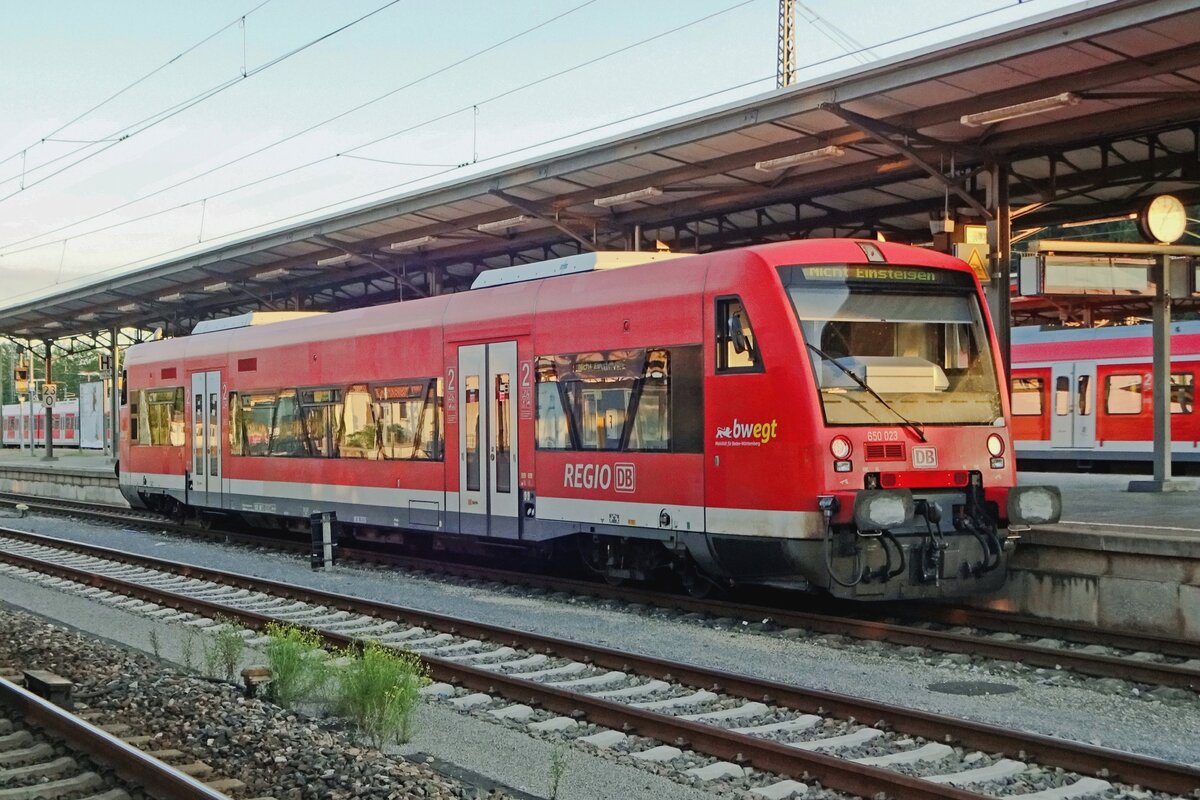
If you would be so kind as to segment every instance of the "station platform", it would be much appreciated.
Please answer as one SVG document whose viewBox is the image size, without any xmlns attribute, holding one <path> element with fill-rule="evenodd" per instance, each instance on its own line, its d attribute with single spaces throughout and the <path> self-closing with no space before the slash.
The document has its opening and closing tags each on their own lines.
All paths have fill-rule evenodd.
<svg viewBox="0 0 1200 800">
<path fill-rule="evenodd" d="M 996 595 L 978 598 L 977 605 L 1051 618 L 1200 640 L 1200 495 L 1185 493 L 1148 494 L 1128 492 L 1129 475 L 1031 472 L 1019 475 L 1021 483 L 1058 485 L 1063 495 L 1063 519 L 1059 524 L 1042 526 L 1024 532 L 1010 563 L 1010 578 L 1005 588 Z M 118 490 L 113 464 L 102 452 L 56 449 L 57 461 L 46 462 L 14 449 L 0 450 L 0 491 L 79 501 L 126 505 Z"/>
<path fill-rule="evenodd" d="M 38 449 L 32 457 L 29 451 L 12 448 L 0 448 L 0 492 L 23 494 L 77 501 L 127 505 L 119 491 L 113 462 L 100 451 L 83 451 L 55 447 L 55 461 L 43 461 L 44 451 Z"/>
</svg>

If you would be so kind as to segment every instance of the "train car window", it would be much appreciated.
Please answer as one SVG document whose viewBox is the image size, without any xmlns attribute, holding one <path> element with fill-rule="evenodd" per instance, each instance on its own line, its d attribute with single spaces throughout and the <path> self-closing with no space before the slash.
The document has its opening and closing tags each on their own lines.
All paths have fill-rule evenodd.
<svg viewBox="0 0 1200 800">
<path fill-rule="evenodd" d="M 481 470 L 483 441 L 481 435 L 480 416 L 481 412 L 480 399 L 480 377 L 476 375 L 463 375 L 464 402 L 463 407 L 463 424 L 465 428 L 464 444 L 465 466 L 465 481 L 467 491 L 479 491 L 481 487 Z"/>
<path fill-rule="evenodd" d="M 248 456 L 268 456 L 276 399 L 274 391 L 242 394 L 242 409 L 241 420 L 243 439 L 243 453 Z"/>
<path fill-rule="evenodd" d="M 716 372 L 721 373 L 762 371 L 761 356 L 748 314 L 739 297 L 732 298 L 720 298 L 716 300 Z"/>
<path fill-rule="evenodd" d="M 1111 415 L 1133 415 L 1140 414 L 1142 410 L 1142 397 L 1143 391 L 1142 378 L 1141 374 L 1116 374 L 1105 377 L 1105 413 Z"/>
<path fill-rule="evenodd" d="M 184 442 L 184 392 L 183 387 L 139 390 L 135 395 L 136 409 L 131 410 L 131 431 L 136 430 L 138 436 L 130 442 L 141 445 L 162 446 L 182 446 Z"/>
<path fill-rule="evenodd" d="M 538 386 L 537 447 L 544 449 L 628 451 L 702 452 L 702 360 L 701 347 L 689 347 L 623 350 L 540 357 L 537 362 Z"/>
<path fill-rule="evenodd" d="M 429 379 L 416 382 L 374 387 L 375 415 L 378 421 L 381 458 L 388 460 L 442 460 L 443 445 L 442 392 L 441 379 Z"/>
<path fill-rule="evenodd" d="M 299 408 L 296 391 L 291 389 L 279 391 L 277 398 L 270 439 L 268 455 L 280 457 L 295 457 L 308 455 L 307 438 Z"/>
<path fill-rule="evenodd" d="M 375 408 L 371 395 L 366 384 L 353 384 L 345 390 L 342 408 L 340 431 L 338 439 L 338 455 L 342 458 L 367 459 L 374 460 L 381 458 L 378 442 Z"/>
<path fill-rule="evenodd" d="M 1013 416 L 1041 416 L 1043 412 L 1043 396 L 1044 382 L 1042 378 L 1012 378 L 1011 383 L 1011 403 Z"/>
<path fill-rule="evenodd" d="M 1055 380 L 1055 412 L 1056 416 L 1068 416 L 1071 412 L 1070 385 L 1070 379 L 1066 376 L 1058 376 Z"/>
<path fill-rule="evenodd" d="M 1194 407 L 1194 373 L 1189 372 L 1185 373 L 1171 373 L 1171 414 L 1191 414 Z"/>
<path fill-rule="evenodd" d="M 318 457 L 337 457 L 337 441 L 342 410 L 342 390 L 337 388 L 302 389 L 299 394 L 300 398 L 302 418 L 302 428 L 307 440 L 306 445 L 307 454 Z"/>
<path fill-rule="evenodd" d="M 240 456 L 244 454 L 244 428 L 241 403 L 238 392 L 230 392 L 228 399 L 229 425 L 229 451 L 231 455 Z"/>
</svg>

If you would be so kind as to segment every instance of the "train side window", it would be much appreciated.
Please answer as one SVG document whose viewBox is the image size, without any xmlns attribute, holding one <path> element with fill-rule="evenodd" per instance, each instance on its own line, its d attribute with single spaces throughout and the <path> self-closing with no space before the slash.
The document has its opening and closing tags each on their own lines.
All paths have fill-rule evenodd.
<svg viewBox="0 0 1200 800">
<path fill-rule="evenodd" d="M 1070 379 L 1066 376 L 1058 376 L 1055 381 L 1055 412 L 1056 416 L 1068 416 L 1071 412 Z"/>
<path fill-rule="evenodd" d="M 268 456 L 276 399 L 275 392 L 260 392 L 242 395 L 242 411 L 240 421 L 243 439 L 243 453 L 248 456 Z"/>
<path fill-rule="evenodd" d="M 244 454 L 244 429 L 241 402 L 238 392 L 231 392 L 228 397 L 229 427 L 229 449 L 230 455 L 240 456 Z"/>
<path fill-rule="evenodd" d="M 1194 373 L 1187 372 L 1185 373 L 1171 373 L 1171 414 L 1191 414 L 1194 407 Z"/>
<path fill-rule="evenodd" d="M 1087 416 L 1091 414 L 1092 408 L 1091 379 L 1091 375 L 1082 375 L 1077 377 L 1077 413 L 1081 416 Z"/>
<path fill-rule="evenodd" d="M 384 460 L 442 460 L 443 427 L 440 378 L 420 381 L 386 386 L 374 387 L 375 411 L 380 431 L 380 453 Z"/>
<path fill-rule="evenodd" d="M 716 369 L 718 373 L 762 371 L 761 358 L 749 316 L 739 297 L 721 298 L 716 301 Z"/>
<path fill-rule="evenodd" d="M 303 423 L 295 390 L 287 389 L 279 392 L 276 402 L 275 413 L 271 430 L 269 455 L 274 456 L 292 457 L 308 455 L 307 438 L 303 429 Z"/>
<path fill-rule="evenodd" d="M 184 398 L 183 387 L 139 390 L 135 395 L 136 409 L 131 409 L 131 443 L 156 446 L 182 446 L 184 442 Z"/>
<path fill-rule="evenodd" d="M 1011 404 L 1013 416 L 1041 416 L 1043 412 L 1043 398 L 1044 380 L 1038 376 L 1033 378 L 1012 378 L 1011 383 Z"/>
<path fill-rule="evenodd" d="M 346 389 L 342 409 L 338 450 L 338 457 L 375 460 L 382 458 L 378 442 L 375 408 L 371 395 L 366 384 L 353 384 Z"/>
<path fill-rule="evenodd" d="M 342 409 L 341 398 L 341 390 L 336 388 L 304 389 L 300 393 L 303 433 L 307 440 L 306 449 L 308 454 L 319 457 L 336 457 L 337 453 L 336 447 Z"/>
<path fill-rule="evenodd" d="M 1105 413 L 1111 415 L 1136 415 L 1141 413 L 1143 388 L 1141 374 L 1117 374 L 1107 376 L 1105 380 Z"/>
<path fill-rule="evenodd" d="M 697 346 L 686 347 L 625 350 L 540 357 L 537 362 L 538 392 L 537 445 L 543 449 L 670 452 L 702 452 L 702 349 Z"/>
</svg>

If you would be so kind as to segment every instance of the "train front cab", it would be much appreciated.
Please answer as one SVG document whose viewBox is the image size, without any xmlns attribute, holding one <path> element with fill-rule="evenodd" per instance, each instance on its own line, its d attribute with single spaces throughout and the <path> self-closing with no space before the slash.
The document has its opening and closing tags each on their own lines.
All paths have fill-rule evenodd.
<svg viewBox="0 0 1200 800">
<path fill-rule="evenodd" d="M 958 260 L 895 245 L 843 241 L 826 243 L 829 253 L 787 245 L 754 249 L 768 264 L 752 280 L 754 265 L 714 265 L 707 276 L 715 363 L 705 391 L 709 454 L 706 460 L 707 534 L 691 551 L 706 572 L 736 581 L 822 588 L 839 597 L 870 599 L 952 597 L 989 591 L 1003 584 L 1013 540 L 1007 525 L 1056 519 L 1060 503 L 1056 491 L 1042 487 L 1016 488 L 1007 415 L 987 313 L 972 274 Z"/>
</svg>

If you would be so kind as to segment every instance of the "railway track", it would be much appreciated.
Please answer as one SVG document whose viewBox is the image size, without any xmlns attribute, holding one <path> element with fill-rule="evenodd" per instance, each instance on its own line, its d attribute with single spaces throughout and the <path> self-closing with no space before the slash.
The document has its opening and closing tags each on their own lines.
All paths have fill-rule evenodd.
<svg viewBox="0 0 1200 800">
<path fill-rule="evenodd" d="M 341 558 L 457 577 L 603 598 L 724 618 L 763 621 L 782 629 L 797 629 L 817 635 L 832 635 L 1013 662 L 1100 678 L 1112 678 L 1150 686 L 1200 691 L 1200 643 L 1173 638 L 1100 629 L 1084 625 L 1049 621 L 978 609 L 922 605 L 883 617 L 870 608 L 839 606 L 836 612 L 824 613 L 797 610 L 764 604 L 702 599 L 626 586 L 612 587 L 595 582 L 399 555 L 374 549 L 348 546 L 340 548 Z M 143 526 L 194 536 L 216 536 L 241 543 L 307 552 L 306 542 L 239 532 L 210 530 L 182 524 L 156 513 L 0 494 L 0 502 L 23 503 L 39 511 L 82 516 L 116 524 Z"/>
<path fill-rule="evenodd" d="M 817 779 L 827 787 L 870 798 L 880 792 L 896 798 L 971 798 L 1018 795 L 1044 800 L 1150 791 L 1146 797 L 1188 796 L 1200 786 L 1199 769 L 1096 747 L 648 657 L 480 623 L 7 530 L 0 530 L 0 558 L 5 572 L 84 594 L 157 618 L 174 615 L 200 625 L 231 618 L 255 630 L 275 620 L 315 629 L 330 646 L 345 647 L 367 638 L 420 653 L 439 683 L 429 689 L 460 710 L 486 714 L 539 731 L 581 728 L 581 738 L 595 746 L 627 749 L 632 759 L 676 761 L 685 747 L 709 761 L 692 772 L 702 780 L 736 776 L 750 766 L 778 777 L 760 789 L 765 797 L 788 797 L 789 780 Z"/>
<path fill-rule="evenodd" d="M 191 764 L 177 768 L 167 763 L 173 754 L 161 751 L 156 755 L 142 752 L 127 741 L 68 712 L 10 680 L 17 676 L 8 671 L 8 678 L 0 676 L 0 796 L 6 800 L 56 800 L 61 797 L 82 800 L 130 800 L 146 797 L 162 800 L 229 800 L 227 795 L 184 772 Z"/>
</svg>

